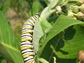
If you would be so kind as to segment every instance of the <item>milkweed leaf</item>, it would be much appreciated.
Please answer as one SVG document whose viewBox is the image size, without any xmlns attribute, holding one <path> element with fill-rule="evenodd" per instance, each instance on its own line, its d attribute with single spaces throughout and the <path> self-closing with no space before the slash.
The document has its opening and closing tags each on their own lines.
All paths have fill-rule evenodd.
<svg viewBox="0 0 84 63">
<path fill-rule="evenodd" d="M 0 11 L 0 54 L 6 59 L 15 63 L 23 63 L 23 61 L 20 50 L 20 45 L 18 41 L 17 43 L 17 41 L 12 30 L 9 25 L 6 19 L 4 18 L 2 13 Z"/>
</svg>

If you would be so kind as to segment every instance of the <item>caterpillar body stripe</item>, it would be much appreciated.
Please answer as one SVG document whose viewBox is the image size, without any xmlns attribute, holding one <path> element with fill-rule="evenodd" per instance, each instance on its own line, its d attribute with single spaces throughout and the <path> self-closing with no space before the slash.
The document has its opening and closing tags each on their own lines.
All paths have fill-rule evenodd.
<svg viewBox="0 0 84 63">
<path fill-rule="evenodd" d="M 34 49 L 32 42 L 33 40 L 32 35 L 33 37 L 33 32 L 36 19 L 41 15 L 37 14 L 34 16 L 33 16 L 25 22 L 24 23 L 22 29 L 21 42 L 21 49 L 22 55 L 24 59 L 24 63 L 35 63 L 35 61 L 34 56 L 35 58 L 35 52 L 34 54 L 33 47 Z"/>
</svg>

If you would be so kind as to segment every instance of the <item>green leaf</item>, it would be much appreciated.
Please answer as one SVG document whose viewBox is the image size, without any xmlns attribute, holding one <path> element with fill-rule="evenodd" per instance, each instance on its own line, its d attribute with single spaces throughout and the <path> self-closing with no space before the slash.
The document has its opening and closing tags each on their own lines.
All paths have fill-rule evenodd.
<svg viewBox="0 0 84 63">
<path fill-rule="evenodd" d="M 49 7 L 48 5 L 49 9 L 51 9 L 56 6 L 56 4 L 60 1 L 58 0 L 52 0 L 49 5 Z"/>
<path fill-rule="evenodd" d="M 2 62 L 0 63 L 6 63 L 8 62 L 4 59 L 0 61 Z"/>
<path fill-rule="evenodd" d="M 50 63 L 55 63 L 53 61 L 55 60 L 52 58 L 56 56 L 53 56 L 53 50 L 49 47 L 52 45 L 56 46 L 57 43 L 55 43 L 59 41 L 59 37 L 57 35 L 54 39 L 50 40 L 44 49 L 41 55 L 39 56 L 45 59 Z"/>
<path fill-rule="evenodd" d="M 45 33 L 49 32 L 49 31 L 52 27 L 52 26 L 44 17 L 40 22 L 43 32 Z"/>
<path fill-rule="evenodd" d="M 8 25 L 7 21 L 3 16 L 1 12 L 0 13 L 0 55 L 1 55 L 6 59 L 15 63 L 23 63 L 23 58 L 22 60 L 21 52 L 19 48 L 20 48 L 20 46 L 19 42 L 17 42 L 13 32 L 9 25 Z"/>
<path fill-rule="evenodd" d="M 32 10 L 34 11 L 32 11 L 34 16 L 35 13 L 41 12 L 43 8 L 43 7 L 38 0 L 34 1 L 34 2 L 32 6 Z"/>
<path fill-rule="evenodd" d="M 52 39 L 55 40 L 51 42 L 56 43 L 56 47 L 55 45 L 51 45 L 53 46 L 51 47 L 54 53 L 57 58 L 57 63 L 76 63 L 77 55 L 77 54 L 80 50 L 84 50 L 84 44 L 83 46 L 84 42 L 84 32 L 83 34 L 84 30 L 84 27 L 79 25 L 74 25 L 76 26 L 70 27 L 66 30 L 64 35 L 64 39 L 60 39 L 58 43 L 56 40 L 56 38 Z"/>
<path fill-rule="evenodd" d="M 43 32 L 41 26 L 38 21 L 38 19 L 37 19 L 34 27 L 33 40 L 33 44 L 36 54 L 39 48 L 39 41 L 42 36 L 43 36 Z"/>
<path fill-rule="evenodd" d="M 39 52 L 39 57 L 46 45 L 49 41 L 50 40 L 58 34 L 63 31 L 67 28 L 73 25 L 80 24 L 84 24 L 83 22 L 76 20 L 70 18 L 63 15 L 61 15 L 55 23 L 52 28 L 47 35 L 47 39 L 46 37 L 45 42 L 43 45 L 40 49 Z"/>
</svg>

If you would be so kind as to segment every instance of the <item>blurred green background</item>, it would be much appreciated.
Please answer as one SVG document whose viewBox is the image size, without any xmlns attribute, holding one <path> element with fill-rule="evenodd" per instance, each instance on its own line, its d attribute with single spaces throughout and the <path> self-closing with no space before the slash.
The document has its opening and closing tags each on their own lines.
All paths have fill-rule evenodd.
<svg viewBox="0 0 84 63">
<path fill-rule="evenodd" d="M 31 17 L 29 16 L 31 16 L 38 12 L 40 13 L 43 9 L 45 6 L 46 8 L 47 2 L 47 0 L 43 1 L 43 0 L 42 1 L 38 0 L 0 0 L 0 10 L 4 15 L 4 16 L 7 20 L 10 26 L 13 30 L 17 38 L 18 42 L 20 42 L 21 32 L 22 25 L 25 20 L 29 18 Z M 6 60 L 5 60 L 0 54 L 0 63 L 10 63 Z"/>
<path fill-rule="evenodd" d="M 37 55 L 39 56 L 41 63 L 44 59 L 47 60 L 49 62 L 54 62 L 53 58 L 54 56 L 55 60 L 56 58 L 58 63 L 76 63 L 77 59 L 77 55 L 78 51 L 83 50 L 84 48 L 83 44 L 80 43 L 84 43 L 84 38 L 83 34 L 84 30 L 84 26 L 83 19 L 81 19 L 77 18 L 82 16 L 77 13 L 79 12 L 83 12 L 80 10 L 79 9 L 79 6 L 80 8 L 82 4 L 80 5 L 76 2 L 79 0 L 0 0 L 0 17 L 2 21 L 1 20 L 0 27 L 1 27 L 0 32 L 3 31 L 0 35 L 1 42 L 0 44 L 2 45 L 0 49 L 1 49 L 2 51 L 4 46 L 5 48 L 8 46 L 3 45 L 3 43 L 9 46 L 10 47 L 10 48 L 6 48 L 8 49 L 3 51 L 5 51 L 9 52 L 11 57 L 7 58 L 9 59 L 3 59 L 7 57 L 6 55 L 6 52 L 5 55 L 6 57 L 2 58 L 4 57 L 0 55 L 0 63 L 11 63 L 11 59 L 16 63 L 21 61 L 23 63 L 23 60 L 21 55 L 18 54 L 21 53 L 20 48 L 21 29 L 22 27 L 23 22 L 25 21 L 33 15 L 35 15 L 35 13 L 40 13 L 41 15 L 41 17 L 39 19 L 40 25 L 38 25 L 38 23 L 36 28 L 40 33 L 39 35 L 36 30 L 35 33 L 35 40 L 39 39 L 36 36 L 40 36 L 38 43 L 34 44 L 39 46 L 36 47 L 39 47 L 39 53 Z M 11 30 L 10 33 L 7 33 L 8 37 L 6 36 L 5 38 L 4 34 L 5 35 L 4 29 L 5 31 L 10 30 L 10 28 L 11 27 L 13 31 L 15 36 L 16 41 L 13 41 L 11 37 L 13 36 Z M 10 46 L 11 46 L 17 50 L 20 52 L 14 51 L 16 50 L 11 50 L 11 47 Z M 62 10 L 58 13 L 59 8 L 57 9 L 56 10 L 57 6 L 60 6 L 60 10 Z M 73 13 L 74 8 L 75 10 L 77 9 L 80 11 L 74 12 Z M 10 35 L 10 41 L 7 41 Z M 37 29 L 42 29 L 40 31 Z M 18 60 L 19 58 L 21 59 L 20 61 Z M 75 9 L 75 7 L 76 6 L 78 7 Z M 6 26 L 9 26 L 8 27 L 8 30 L 7 28 Z M 38 26 L 42 26 L 39 28 L 38 27 Z M 10 25 L 6 25 L 8 23 Z M 3 36 L 2 38 L 1 36 L 2 34 Z M 2 54 L 3 52 L 0 51 Z M 40 34 L 42 34 L 43 32 L 43 35 Z M 6 21 L 5 19 L 6 17 Z M 10 34 L 11 32 L 11 36 Z M 40 39 L 41 37 L 41 41 Z M 38 63 L 38 61 L 36 62 Z M 84 18 L 84 15 L 83 16 Z M 2 28 L 3 27 L 5 28 Z M 3 40 L 4 39 L 6 40 Z M 16 57 L 18 58 L 15 58 Z"/>
</svg>

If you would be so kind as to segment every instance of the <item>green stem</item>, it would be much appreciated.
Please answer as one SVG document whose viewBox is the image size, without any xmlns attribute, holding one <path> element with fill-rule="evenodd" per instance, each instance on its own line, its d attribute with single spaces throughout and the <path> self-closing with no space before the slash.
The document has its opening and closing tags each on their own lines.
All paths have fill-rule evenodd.
<svg viewBox="0 0 84 63">
<path fill-rule="evenodd" d="M 76 63 L 78 63 L 78 57 L 76 60 Z"/>
<path fill-rule="evenodd" d="M 42 19 L 42 18 L 46 18 L 45 19 L 49 16 L 54 12 L 55 12 L 55 9 L 51 9 L 54 8 L 59 1 L 60 0 L 54 0 L 52 1 L 51 1 L 49 5 L 42 11 L 39 21 L 43 20 Z"/>
<path fill-rule="evenodd" d="M 70 0 L 65 0 L 62 4 L 61 6 L 66 5 L 69 1 Z"/>
</svg>

